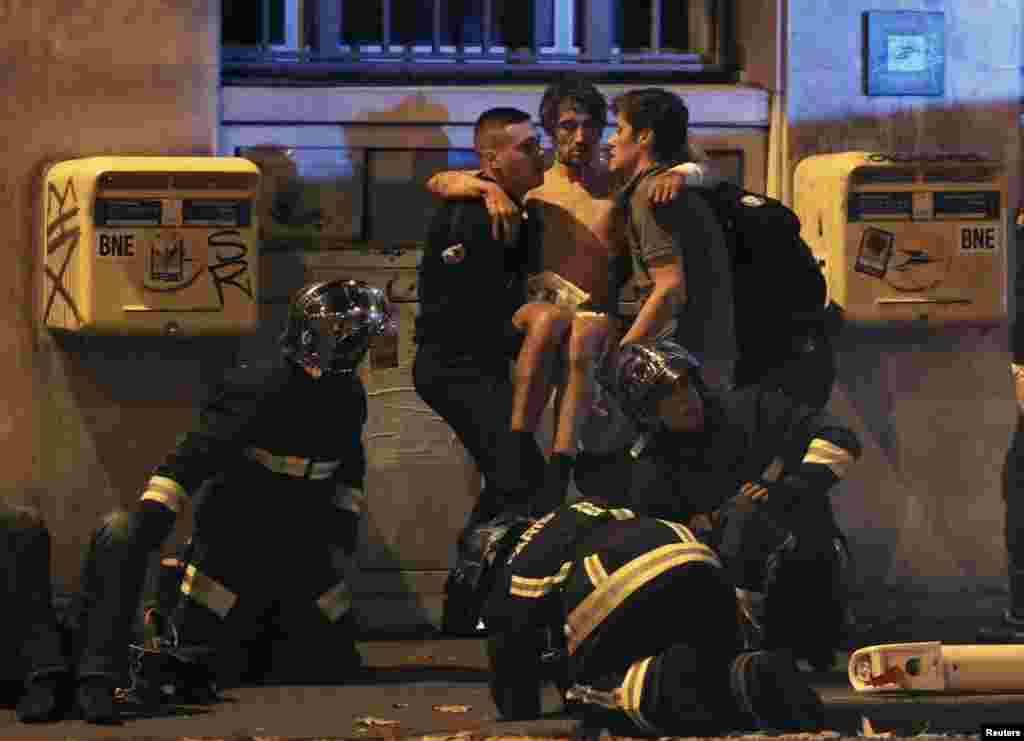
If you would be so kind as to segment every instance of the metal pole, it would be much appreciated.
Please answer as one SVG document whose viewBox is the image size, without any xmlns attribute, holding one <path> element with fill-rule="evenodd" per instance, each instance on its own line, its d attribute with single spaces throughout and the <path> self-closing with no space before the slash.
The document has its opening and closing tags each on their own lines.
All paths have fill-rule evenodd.
<svg viewBox="0 0 1024 741">
<path fill-rule="evenodd" d="M 530 51 L 534 61 L 539 61 L 541 46 L 542 14 L 543 9 L 540 0 L 526 0 L 527 4 L 532 2 L 533 22 L 533 26 L 531 30 L 531 46 Z"/>
<path fill-rule="evenodd" d="M 270 4 L 271 0 L 261 0 L 261 41 L 262 51 L 266 52 L 270 44 Z"/>
<path fill-rule="evenodd" d="M 441 28 L 441 0 L 433 0 L 433 36 L 432 52 L 435 57 L 440 54 Z"/>
<path fill-rule="evenodd" d="M 688 12 L 688 27 L 689 35 L 687 51 L 699 52 L 704 60 L 713 62 L 717 52 L 717 45 L 715 35 L 715 0 L 690 0 Z"/>
<path fill-rule="evenodd" d="M 483 0 L 482 37 L 482 45 L 481 52 L 482 56 L 486 56 L 490 52 L 491 42 L 492 10 L 492 0 Z"/>
<path fill-rule="evenodd" d="M 318 51 L 321 58 L 336 56 L 341 39 L 342 0 L 316 0 L 318 4 Z"/>
<path fill-rule="evenodd" d="M 382 29 L 383 33 L 382 46 L 382 51 L 386 54 L 390 52 L 391 38 L 391 0 L 382 0 Z"/>
<path fill-rule="evenodd" d="M 655 54 L 660 53 L 661 43 L 661 38 L 662 4 L 661 0 L 651 0 L 650 43 L 650 53 Z"/>
<path fill-rule="evenodd" d="M 586 17 L 584 21 L 585 57 L 589 62 L 610 62 L 612 43 L 613 8 L 613 0 L 586 0 Z"/>
</svg>

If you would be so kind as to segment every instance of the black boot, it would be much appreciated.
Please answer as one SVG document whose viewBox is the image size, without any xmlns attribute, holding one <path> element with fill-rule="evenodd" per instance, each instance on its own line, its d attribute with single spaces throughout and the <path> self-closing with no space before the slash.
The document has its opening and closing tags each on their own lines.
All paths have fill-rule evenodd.
<svg viewBox="0 0 1024 741">
<path fill-rule="evenodd" d="M 62 701 L 62 689 L 64 689 L 64 677 L 57 675 L 49 675 L 29 681 L 24 694 L 18 703 L 16 710 L 16 718 L 23 723 L 41 723 L 59 720 L 67 710 L 66 703 Z"/>
<path fill-rule="evenodd" d="M 565 500 L 572 471 L 576 460 L 574 456 L 563 453 L 553 453 L 547 465 L 543 489 L 532 499 L 533 516 L 542 516 L 561 506 Z"/>
<path fill-rule="evenodd" d="M 1024 643 L 1024 614 L 1019 614 L 1010 608 L 1004 611 L 1002 623 L 992 626 L 986 626 L 979 629 L 977 638 L 980 643 L 1011 644 Z"/>
<path fill-rule="evenodd" d="M 819 696 L 806 682 L 796 667 L 792 655 L 785 651 L 757 651 L 740 654 L 732 663 L 730 671 L 730 683 L 733 697 L 742 715 L 746 717 L 748 723 L 758 730 L 771 729 L 804 732 L 814 732 L 824 727 L 824 706 Z"/>
<path fill-rule="evenodd" d="M 1010 593 L 1010 607 L 1004 611 L 1001 623 L 994 626 L 987 626 L 980 629 L 977 636 L 978 641 L 982 643 L 1011 644 L 1024 643 L 1024 570 L 1016 569 L 1011 562 L 1009 579 Z"/>
<path fill-rule="evenodd" d="M 76 704 L 86 722 L 97 724 L 112 724 L 119 721 L 119 712 L 114 701 L 114 683 L 105 677 L 87 677 L 80 680 L 75 693 Z"/>
<path fill-rule="evenodd" d="M 499 446 L 498 454 L 497 487 L 504 492 L 515 492 L 529 489 L 531 485 L 530 475 L 532 458 L 539 458 L 543 462 L 534 433 L 526 431 L 511 431 Z"/>
</svg>

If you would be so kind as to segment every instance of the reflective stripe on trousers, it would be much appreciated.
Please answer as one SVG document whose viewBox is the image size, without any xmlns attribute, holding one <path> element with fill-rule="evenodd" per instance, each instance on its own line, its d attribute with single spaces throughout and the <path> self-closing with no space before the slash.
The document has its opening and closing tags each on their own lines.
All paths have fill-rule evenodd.
<svg viewBox="0 0 1024 741">
<path fill-rule="evenodd" d="M 646 720 L 640 711 L 645 680 L 651 663 L 654 657 L 647 657 L 631 664 L 624 677 L 621 685 L 609 691 L 598 690 L 586 685 L 576 685 L 567 691 L 566 699 L 599 706 L 624 713 L 638 727 L 648 732 L 658 732 L 657 728 Z"/>
<path fill-rule="evenodd" d="M 199 604 L 209 609 L 223 619 L 232 609 L 238 598 L 236 594 L 215 580 L 204 574 L 190 563 L 186 568 L 180 591 Z"/>
<path fill-rule="evenodd" d="M 342 580 L 322 595 L 316 601 L 317 606 L 331 623 L 337 622 L 343 615 L 349 611 L 352 605 L 352 595 L 346 580 Z"/>
</svg>

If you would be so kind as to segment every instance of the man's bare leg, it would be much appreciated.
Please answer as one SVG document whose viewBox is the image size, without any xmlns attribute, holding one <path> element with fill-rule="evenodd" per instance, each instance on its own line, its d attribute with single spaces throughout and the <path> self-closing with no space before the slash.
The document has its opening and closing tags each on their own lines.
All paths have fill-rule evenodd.
<svg viewBox="0 0 1024 741">
<path fill-rule="evenodd" d="M 566 357 L 567 377 L 564 392 L 556 409 L 556 421 L 554 441 L 545 482 L 545 490 L 541 498 L 545 506 L 552 508 L 559 506 L 565 497 L 571 472 L 578 450 L 578 443 L 583 426 L 590 414 L 595 397 L 593 370 L 603 351 L 611 340 L 612 322 L 607 316 L 588 312 L 575 315 L 568 340 L 563 346 Z"/>
<path fill-rule="evenodd" d="M 609 341 L 612 328 L 610 319 L 604 315 L 589 313 L 581 313 L 574 318 L 568 342 L 565 346 L 567 353 L 566 364 L 568 370 L 564 397 L 558 409 L 558 423 L 552 452 L 575 456 L 583 425 L 589 416 L 595 399 L 593 368 Z"/>
<path fill-rule="evenodd" d="M 529 303 L 520 308 L 513 317 L 513 324 L 526 334 L 515 368 L 515 385 L 510 429 L 513 431 L 535 433 L 553 384 L 553 373 L 563 343 L 572 323 L 572 314 L 564 308 L 544 303 Z"/>
<path fill-rule="evenodd" d="M 513 318 L 514 325 L 526 335 L 516 363 L 508 449 L 499 452 L 499 463 L 506 481 L 521 481 L 521 471 L 525 469 L 524 461 L 535 455 L 537 443 L 535 435 L 552 383 L 552 372 L 571 323 L 571 312 L 554 304 L 532 303 L 520 308 Z M 530 515 L 539 516 L 547 512 L 546 506 L 535 498 L 530 505 Z"/>
</svg>

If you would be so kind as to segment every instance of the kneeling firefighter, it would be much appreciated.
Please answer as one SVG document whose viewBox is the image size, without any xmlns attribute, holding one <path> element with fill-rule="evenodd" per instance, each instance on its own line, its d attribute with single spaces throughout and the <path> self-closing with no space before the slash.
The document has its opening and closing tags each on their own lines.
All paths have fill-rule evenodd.
<svg viewBox="0 0 1024 741">
<path fill-rule="evenodd" d="M 845 538 L 836 524 L 829 493 L 860 455 L 860 442 L 847 425 L 824 410 L 802 404 L 771 383 L 732 390 L 710 390 L 701 383 L 697 358 L 671 340 L 623 345 L 600 370 L 599 380 L 608 397 L 636 426 L 642 435 L 633 448 L 613 454 L 597 475 L 581 476 L 577 483 L 582 492 L 627 505 L 640 514 L 688 523 L 717 552 L 752 621 L 749 637 L 765 648 L 786 649 L 820 669 L 831 666 L 846 624 L 851 561 Z M 607 493 L 603 481 L 629 479 L 629 488 Z M 629 469 L 629 476 L 605 474 L 607 468 Z M 766 613 L 758 619 L 759 605 Z"/>
<path fill-rule="evenodd" d="M 180 586 L 185 600 L 175 622 L 179 655 L 191 652 L 223 685 L 269 677 L 282 681 L 339 681 L 361 666 L 342 561 L 354 554 L 363 502 L 366 461 L 361 435 L 367 418 L 367 395 L 356 371 L 374 336 L 395 333 L 395 318 L 381 290 L 358 281 L 341 279 L 310 284 L 295 294 L 281 341 L 282 357 L 232 369 L 200 412 L 198 427 L 185 435 L 154 471 L 134 512 L 111 514 L 91 542 L 83 582 L 85 609 L 79 675 L 90 680 L 83 708 L 87 720 L 106 723 L 118 717 L 113 688 L 125 685 L 129 642 L 149 558 L 170 533 L 185 500 L 206 484 L 195 510 L 193 541 Z"/>
<path fill-rule="evenodd" d="M 629 508 L 609 508 L 601 499 L 589 498 L 555 510 L 537 521 L 506 517 L 481 526 L 473 543 L 479 550 L 472 580 L 481 596 L 482 616 L 487 629 L 493 700 L 505 719 L 528 719 L 541 714 L 540 685 L 549 678 L 564 688 L 568 709 L 582 717 L 585 726 L 627 735 L 711 735 L 729 729 L 773 728 L 812 731 L 823 726 L 822 702 L 796 671 L 791 654 L 740 650 L 736 596 L 716 553 L 680 523 L 636 516 Z"/>
</svg>

